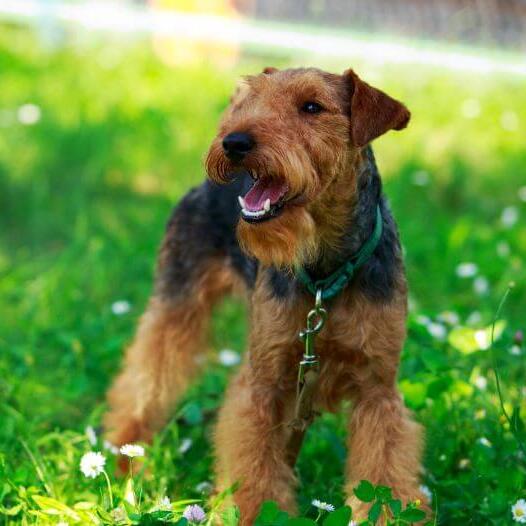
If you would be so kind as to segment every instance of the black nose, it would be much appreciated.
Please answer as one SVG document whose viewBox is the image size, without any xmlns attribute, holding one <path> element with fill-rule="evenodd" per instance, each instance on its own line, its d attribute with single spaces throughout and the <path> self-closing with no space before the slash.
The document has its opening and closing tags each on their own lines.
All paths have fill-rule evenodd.
<svg viewBox="0 0 526 526">
<path fill-rule="evenodd" d="M 255 143 L 251 135 L 240 132 L 234 132 L 225 136 L 222 143 L 225 154 L 228 158 L 234 161 L 239 161 L 243 159 L 250 150 L 254 147 Z"/>
</svg>

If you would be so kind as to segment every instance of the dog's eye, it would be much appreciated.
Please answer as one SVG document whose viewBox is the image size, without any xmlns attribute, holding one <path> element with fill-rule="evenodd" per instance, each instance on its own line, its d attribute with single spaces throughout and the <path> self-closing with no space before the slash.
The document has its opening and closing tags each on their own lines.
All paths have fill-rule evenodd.
<svg viewBox="0 0 526 526">
<path fill-rule="evenodd" d="M 323 107 L 319 104 L 315 102 L 311 101 L 308 101 L 303 104 L 300 111 L 311 114 L 315 114 L 319 113 L 323 111 Z"/>
</svg>

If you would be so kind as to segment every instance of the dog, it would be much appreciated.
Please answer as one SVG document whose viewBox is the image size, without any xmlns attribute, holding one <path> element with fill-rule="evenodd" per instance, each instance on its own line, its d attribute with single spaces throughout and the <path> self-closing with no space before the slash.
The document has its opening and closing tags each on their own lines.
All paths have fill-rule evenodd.
<svg viewBox="0 0 526 526">
<path fill-rule="evenodd" d="M 312 68 L 280 70 L 266 67 L 261 74 L 246 77 L 235 90 L 206 158 L 207 180 L 184 197 L 171 215 L 159 253 L 154 291 L 125 358 L 125 364 L 108 395 L 109 410 L 104 419 L 108 439 L 116 445 L 137 441 L 148 441 L 166 421 L 175 403 L 198 372 L 206 344 L 208 322 L 213 305 L 230 292 L 244 295 L 249 302 L 250 332 L 244 361 L 228 389 L 215 429 L 215 466 L 218 492 L 238 483 L 233 499 L 239 507 L 242 525 L 252 525 L 262 501 L 273 500 L 289 513 L 295 513 L 295 472 L 286 455 L 297 398 L 298 366 L 305 349 L 298 337 L 315 302 L 316 286 L 358 255 L 375 231 L 380 233 L 372 251 L 351 278 L 346 274 L 336 294 L 322 301 L 328 319 L 314 341 L 320 367 L 312 402 L 317 410 L 337 411 L 342 400 L 350 400 L 345 491 L 356 518 L 367 517 L 367 505 L 353 498 L 353 489 L 361 479 L 392 487 L 394 496 L 406 502 L 422 498 L 418 484 L 423 430 L 412 419 L 396 387 L 397 370 L 406 333 L 407 288 L 397 228 L 385 198 L 370 142 L 388 131 L 404 129 L 411 116 L 406 106 L 360 79 L 352 69 L 337 75 Z M 308 276 L 315 289 L 310 291 L 299 275 Z"/>
</svg>

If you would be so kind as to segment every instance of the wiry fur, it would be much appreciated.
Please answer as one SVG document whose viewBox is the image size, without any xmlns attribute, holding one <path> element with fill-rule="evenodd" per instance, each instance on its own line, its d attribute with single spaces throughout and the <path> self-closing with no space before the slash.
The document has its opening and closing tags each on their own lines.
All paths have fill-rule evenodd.
<svg viewBox="0 0 526 526">
<path fill-rule="evenodd" d="M 407 289 L 396 226 L 382 193 L 379 175 L 368 142 L 390 129 L 404 128 L 410 115 L 403 105 L 364 83 L 351 71 L 335 75 L 312 69 L 278 71 L 270 67 L 261 75 L 247 78 L 235 94 L 208 153 L 206 164 L 210 180 L 188 194 L 174 211 L 160 253 L 155 292 L 127 354 L 125 367 L 109 394 L 110 411 L 104 422 L 114 443 L 151 439 L 198 368 L 198 358 L 204 350 L 207 320 L 214 303 L 235 288 L 248 297 L 250 308 L 250 335 L 243 365 L 228 389 L 214 435 L 218 491 L 239 482 L 234 499 L 240 508 L 242 525 L 251 525 L 262 501 L 272 499 L 293 513 L 295 476 L 285 454 L 295 399 L 297 368 L 303 349 L 297 336 L 314 301 L 295 277 L 295 268 L 303 265 L 315 279 L 327 276 L 358 251 L 374 230 L 377 206 L 382 210 L 383 233 L 375 252 L 340 295 L 326 304 L 330 317 L 315 343 L 321 366 L 315 404 L 321 410 L 336 411 L 343 399 L 354 401 L 349 417 L 349 450 L 346 491 L 358 518 L 366 516 L 366 506 L 353 501 L 352 488 L 361 479 L 392 486 L 396 496 L 406 501 L 421 497 L 418 487 L 421 432 L 403 404 L 396 387 L 396 377 L 405 331 Z M 251 177 L 276 178 L 287 183 L 289 196 L 297 198 L 276 218 L 255 225 L 240 219 L 236 196 L 244 194 L 252 183 Z M 255 137 L 256 147 L 240 162 L 228 161 L 221 146 L 223 137 L 232 132 L 249 132 Z M 315 99 L 325 110 L 315 116 L 301 113 L 302 103 Z"/>
</svg>

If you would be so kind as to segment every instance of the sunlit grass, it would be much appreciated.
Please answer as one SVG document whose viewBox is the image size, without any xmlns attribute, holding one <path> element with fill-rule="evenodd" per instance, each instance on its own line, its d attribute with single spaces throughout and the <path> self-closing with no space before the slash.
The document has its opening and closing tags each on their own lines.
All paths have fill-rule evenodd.
<svg viewBox="0 0 526 526">
<path fill-rule="evenodd" d="M 172 204 L 203 177 L 202 158 L 238 74 L 258 71 L 267 61 L 246 57 L 233 72 L 210 67 L 167 68 L 153 55 L 147 42 L 93 41 L 71 35 L 70 47 L 45 52 L 30 33 L 3 26 L 0 35 L 0 332 L 0 504 L 13 512 L 3 523 L 35 520 L 27 512 L 38 508 L 31 494 L 52 497 L 71 506 L 79 501 L 100 502 L 100 487 L 85 480 L 78 468 L 81 455 L 92 448 L 83 432 L 87 425 L 99 426 L 105 388 L 118 368 L 122 348 L 130 338 L 150 290 L 156 249 Z M 508 78 L 461 75 L 398 66 L 380 68 L 354 64 L 362 76 L 407 103 L 414 117 L 408 130 L 379 139 L 375 150 L 402 236 L 411 290 L 411 317 L 400 382 L 407 402 L 428 430 L 425 482 L 437 496 L 442 524 L 505 524 L 511 520 L 510 506 L 524 494 L 525 468 L 516 440 L 501 417 L 488 351 L 465 344 L 482 337 L 474 333 L 488 327 L 509 280 L 517 283 L 501 315 L 506 324 L 495 348 L 509 412 L 522 405 L 525 348 L 517 331 L 524 328 L 525 303 L 526 207 L 518 192 L 526 183 L 526 110 L 523 103 L 524 81 Z M 217 351 L 203 380 L 188 393 L 169 426 L 146 453 L 150 469 L 141 480 L 144 510 L 166 495 L 173 501 L 190 498 L 207 499 L 198 486 L 211 480 L 210 430 L 230 369 L 217 361 Z M 313 426 L 300 460 L 300 511 L 315 516 L 308 503 L 315 497 L 341 506 L 345 441 L 345 418 L 326 414 Z M 243 306 L 229 301 L 215 316 L 212 349 L 244 350 Z M 30 126 L 20 123 L 20 107 L 29 103 L 40 108 L 40 120 Z M 476 276 L 461 278 L 455 270 L 462 261 L 477 265 Z M 122 299 L 130 302 L 131 312 L 115 316 L 111 304 Z M 113 458 L 108 452 L 108 471 L 113 479 Z M 487 291 L 475 283 L 480 277 L 487 279 Z M 185 439 L 193 441 L 186 452 L 179 451 Z M 511 207 L 519 217 L 514 219 L 502 210 Z M 458 318 L 440 315 L 452 310 Z M 114 482 L 117 495 L 122 482 Z"/>
</svg>

